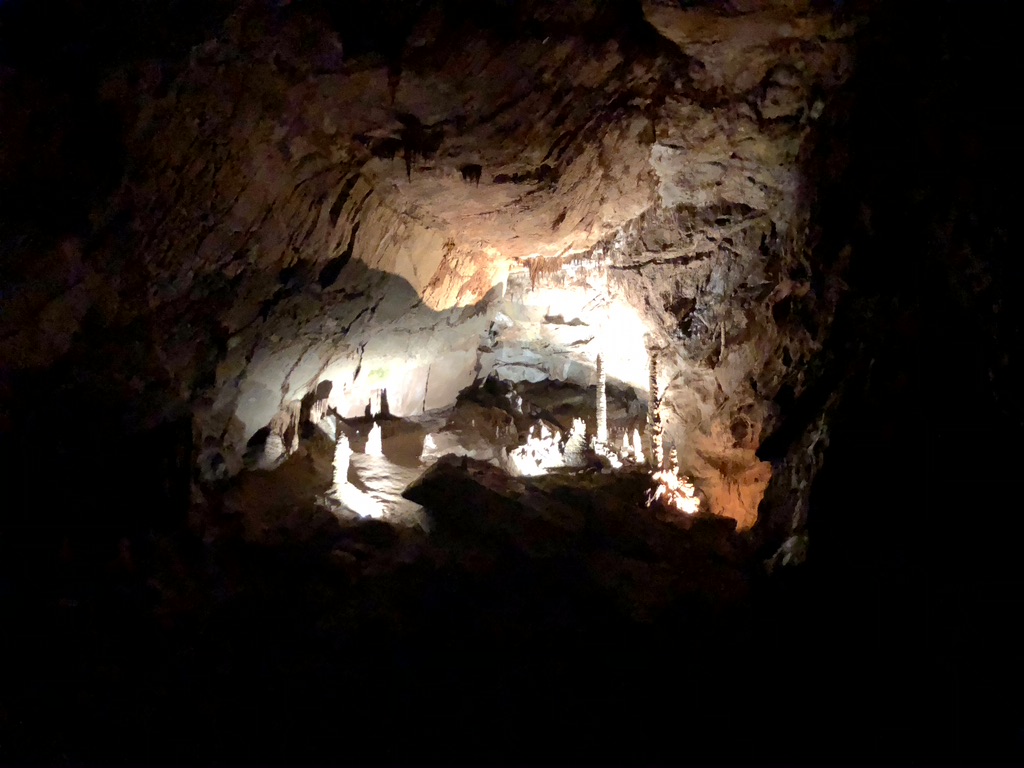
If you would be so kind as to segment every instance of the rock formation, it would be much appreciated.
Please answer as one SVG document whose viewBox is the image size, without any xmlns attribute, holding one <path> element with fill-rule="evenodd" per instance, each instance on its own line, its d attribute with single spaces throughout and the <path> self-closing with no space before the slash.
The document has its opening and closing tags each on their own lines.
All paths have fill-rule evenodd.
<svg viewBox="0 0 1024 768">
<path fill-rule="evenodd" d="M 634 428 L 632 435 L 632 447 L 634 459 L 637 463 L 642 464 L 646 462 L 646 459 L 642 441 L 639 429 Z"/>
<path fill-rule="evenodd" d="M 374 422 L 369 431 L 364 451 L 367 456 L 383 456 L 382 441 L 382 430 L 379 423 Z"/>
<path fill-rule="evenodd" d="M 333 476 L 333 480 L 335 491 L 339 496 L 341 492 L 339 489 L 348 484 L 348 475 L 352 452 L 347 437 L 341 433 L 337 440 L 334 455 Z"/>
<path fill-rule="evenodd" d="M 664 468 L 663 429 L 661 407 L 661 393 L 658 372 L 658 351 L 650 350 L 649 387 L 649 423 L 652 451 L 652 463 L 656 471 Z"/>
<path fill-rule="evenodd" d="M 604 444 L 608 442 L 607 406 L 606 383 L 606 375 L 601 354 L 599 353 L 596 359 L 597 391 L 596 394 L 596 428 L 595 439 L 597 443 Z"/>
<path fill-rule="evenodd" d="M 263 451 L 257 466 L 261 469 L 273 469 L 285 456 L 286 452 L 284 442 L 280 434 L 272 432 L 268 435 L 264 446 Z"/>
<path fill-rule="evenodd" d="M 497 35 L 481 15 L 451 43 L 462 22 L 444 3 L 416 3 L 401 11 L 388 62 L 341 41 L 350 32 L 293 3 L 278 8 L 250 0 L 218 8 L 174 61 L 126 59 L 101 68 L 103 102 L 123 121 L 124 151 L 75 232 L 12 239 L 9 263 L 33 265 L 4 276 L 17 301 L 5 301 L 0 356 L 11 370 L 32 370 L 73 358 L 84 380 L 130 407 L 134 422 L 154 427 L 183 412 L 229 476 L 240 471 L 248 440 L 323 384 L 332 383 L 326 406 L 343 418 L 384 411 L 378 394 L 386 389 L 390 413 L 403 418 L 452 405 L 459 392 L 486 377 L 590 385 L 597 343 L 615 353 L 602 356 L 603 373 L 613 385 L 647 390 L 643 337 L 662 350 L 661 423 L 705 488 L 715 510 L 752 526 L 772 471 L 757 455 L 759 441 L 785 421 L 786 397 L 803 394 L 841 292 L 844 259 L 813 256 L 807 232 L 834 102 L 852 71 L 851 42 L 860 22 L 814 4 L 774 2 L 698 7 L 659 2 L 572 5 L 532 2 L 510 10 Z M 28 142 L 31 104 L 5 85 L 12 122 Z M 660 467 L 661 434 L 652 423 L 652 441 Z M 280 431 L 293 451 L 299 430 Z"/>
</svg>

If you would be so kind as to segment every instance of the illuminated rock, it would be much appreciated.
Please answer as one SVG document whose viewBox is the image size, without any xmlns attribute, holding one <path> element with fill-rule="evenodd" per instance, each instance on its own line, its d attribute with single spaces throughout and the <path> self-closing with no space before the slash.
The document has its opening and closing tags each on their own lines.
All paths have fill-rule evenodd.
<svg viewBox="0 0 1024 768">
<path fill-rule="evenodd" d="M 371 456 L 383 456 L 382 443 L 382 436 L 380 424 L 374 423 L 369 432 L 364 450 L 365 454 Z"/>
<path fill-rule="evenodd" d="M 329 414 L 316 423 L 316 428 L 332 442 L 336 441 L 338 432 L 336 416 Z"/>
<path fill-rule="evenodd" d="M 596 359 L 597 381 L 596 406 L 596 432 L 595 439 L 598 444 L 604 444 L 608 442 L 607 407 L 606 384 L 606 375 L 603 362 L 602 355 L 598 354 Z"/>
<path fill-rule="evenodd" d="M 369 405 L 370 415 L 372 418 L 382 414 L 382 402 L 384 394 L 384 389 L 374 389 L 371 393 Z"/>
<path fill-rule="evenodd" d="M 575 418 L 564 448 L 564 460 L 565 466 L 575 467 L 584 466 L 586 463 L 586 427 L 584 421 L 579 418 Z"/>
<path fill-rule="evenodd" d="M 642 464 L 646 463 L 646 460 L 641 437 L 639 430 L 635 427 L 632 437 L 633 453 L 634 459 L 638 464 Z"/>
<path fill-rule="evenodd" d="M 696 514 L 700 506 L 700 499 L 696 497 L 696 489 L 687 477 L 679 475 L 678 468 L 657 470 L 652 477 L 656 484 L 654 489 L 649 493 L 647 503 L 649 507 L 657 505 L 690 515 Z"/>
<path fill-rule="evenodd" d="M 348 439 L 345 435 L 339 435 L 336 445 L 334 456 L 334 467 L 333 480 L 335 489 L 339 489 L 348 483 L 348 473 L 350 465 L 352 453 Z"/>
<path fill-rule="evenodd" d="M 649 417 L 653 466 L 658 469 L 662 469 L 664 462 L 663 435 L 663 428 L 661 416 L 661 396 L 659 384 L 658 365 L 658 354 L 653 348 L 650 352 L 649 390 Z"/>
</svg>

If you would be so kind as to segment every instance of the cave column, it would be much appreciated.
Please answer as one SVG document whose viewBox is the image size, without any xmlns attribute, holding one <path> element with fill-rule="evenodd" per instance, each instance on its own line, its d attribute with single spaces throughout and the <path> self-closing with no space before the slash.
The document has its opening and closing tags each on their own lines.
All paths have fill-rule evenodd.
<svg viewBox="0 0 1024 768">
<path fill-rule="evenodd" d="M 649 354 L 650 358 L 649 401 L 649 418 L 650 426 L 653 464 L 656 470 L 662 469 L 664 464 L 663 427 L 661 417 L 661 400 L 658 382 L 658 359 L 657 352 L 651 348 Z"/>
<path fill-rule="evenodd" d="M 596 427 L 596 443 L 605 445 L 608 441 L 607 412 L 606 385 L 606 376 L 602 354 L 598 353 L 596 362 L 597 374 L 596 415 L 597 424 Z"/>
</svg>

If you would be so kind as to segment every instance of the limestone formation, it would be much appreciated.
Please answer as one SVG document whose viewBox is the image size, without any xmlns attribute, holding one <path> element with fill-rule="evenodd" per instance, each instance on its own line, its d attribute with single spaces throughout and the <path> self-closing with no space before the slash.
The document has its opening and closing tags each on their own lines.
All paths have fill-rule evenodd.
<svg viewBox="0 0 1024 768">
<path fill-rule="evenodd" d="M 818 189 L 814 164 L 829 153 L 832 115 L 851 72 L 854 24 L 839 20 L 821 4 L 692 4 L 645 2 L 633 23 L 597 35 L 540 13 L 544 35 L 493 34 L 473 26 L 453 50 L 454 20 L 409 3 L 409 37 L 396 33 L 389 57 L 340 50 L 337 28 L 302 9 L 318 3 L 246 3 L 245 14 L 212 22 L 202 41 L 168 57 L 155 81 L 134 60 L 110 60 L 95 91 L 124 124 L 114 173 L 68 242 L 44 247 L 36 237 L 13 237 L 4 263 L 34 265 L 4 276 L 7 301 L 0 316 L 0 360 L 14 371 L 42 368 L 64 358 L 94 361 L 86 378 L 125 394 L 139 422 L 157 424 L 182 407 L 191 412 L 197 441 L 213 440 L 228 475 L 239 472 L 249 441 L 277 415 L 331 380 L 327 407 L 316 402 L 311 421 L 331 410 L 343 419 L 385 412 L 404 418 L 451 406 L 458 394 L 492 374 L 505 380 L 590 385 L 599 344 L 603 374 L 641 394 L 647 387 L 643 335 L 662 350 L 662 384 L 681 372 L 690 384 L 649 397 L 652 443 L 660 467 L 662 433 L 707 463 L 694 468 L 717 508 L 751 526 L 770 474 L 756 443 L 787 418 L 774 405 L 782 386 L 804 386 L 842 287 L 842 258 L 816 264 L 805 234 Z M 112 356 L 96 346 L 109 330 L 132 355 Z M 160 371 L 160 393 L 147 391 L 139 371 Z M 21 104 L 5 75 L 1 103 Z M 276 429 L 291 451 L 298 430 Z M 594 439 L 608 440 L 600 422 Z"/>
<path fill-rule="evenodd" d="M 319 424 L 322 419 L 324 419 L 327 413 L 329 403 L 327 399 L 322 399 L 311 404 L 309 412 L 309 422 L 315 425 Z"/>
<path fill-rule="evenodd" d="M 513 476 L 534 476 L 546 473 L 550 469 L 563 466 L 567 463 L 559 442 L 560 436 L 554 433 L 545 425 L 541 423 L 538 437 L 534 437 L 535 427 L 530 427 L 526 443 L 509 451 L 501 450 L 501 465 Z"/>
<path fill-rule="evenodd" d="M 583 419 L 575 418 L 567 439 L 563 452 L 566 466 L 577 467 L 585 465 L 586 461 L 586 427 Z"/>
<path fill-rule="evenodd" d="M 370 397 L 369 408 L 370 416 L 375 418 L 382 413 L 383 389 L 375 389 L 371 391 Z"/>
<path fill-rule="evenodd" d="M 599 352 L 596 360 L 597 382 L 596 405 L 596 430 L 595 439 L 598 444 L 604 444 L 608 442 L 607 408 L 606 385 L 606 376 L 602 356 Z"/>
<path fill-rule="evenodd" d="M 635 461 L 640 464 L 646 463 L 646 459 L 644 451 L 642 439 L 638 428 L 634 428 L 632 436 L 632 448 Z"/>
<path fill-rule="evenodd" d="M 372 426 L 369 432 L 364 450 L 364 453 L 369 456 L 383 456 L 382 441 L 382 435 L 381 426 L 375 422 Z"/>
<path fill-rule="evenodd" d="M 661 395 L 659 386 L 658 363 L 658 353 L 654 350 L 650 350 L 649 387 L 649 421 L 652 450 L 652 463 L 656 470 L 663 468 L 664 460 L 662 415 L 661 410 Z"/>
<path fill-rule="evenodd" d="M 332 442 L 336 442 L 338 434 L 338 426 L 336 417 L 332 414 L 328 414 L 316 423 L 317 430 L 323 434 L 326 438 Z"/>
<path fill-rule="evenodd" d="M 352 452 L 347 437 L 343 434 L 338 436 L 334 454 L 333 477 L 334 489 L 339 490 L 348 483 L 348 475 Z"/>
<path fill-rule="evenodd" d="M 276 466 L 286 454 L 285 446 L 281 435 L 275 432 L 271 432 L 267 437 L 258 466 L 261 469 L 270 469 Z"/>
</svg>

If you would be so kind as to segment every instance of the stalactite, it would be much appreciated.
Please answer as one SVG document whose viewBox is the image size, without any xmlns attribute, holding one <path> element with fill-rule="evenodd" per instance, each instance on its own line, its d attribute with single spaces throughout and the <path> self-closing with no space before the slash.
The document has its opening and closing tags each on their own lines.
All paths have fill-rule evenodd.
<svg viewBox="0 0 1024 768">
<path fill-rule="evenodd" d="M 371 393 L 369 405 L 370 412 L 370 416 L 375 418 L 381 414 L 382 410 L 383 389 L 373 389 Z"/>
<path fill-rule="evenodd" d="M 596 362 L 597 370 L 596 420 L 597 418 L 596 433 L 596 442 L 600 444 L 608 443 L 607 411 L 606 386 L 606 375 L 602 355 L 598 353 Z"/>
<path fill-rule="evenodd" d="M 326 398 L 313 403 L 310 407 L 309 414 L 309 421 L 315 425 L 325 418 L 329 402 Z"/>
<path fill-rule="evenodd" d="M 656 469 L 661 469 L 664 463 L 663 430 L 661 415 L 661 399 L 658 381 L 658 360 L 657 353 L 653 348 L 650 352 L 650 376 L 649 387 L 650 391 L 649 416 L 651 432 L 652 454 L 653 463 Z"/>
<path fill-rule="evenodd" d="M 531 282 L 531 287 L 535 289 L 540 281 L 544 276 L 557 274 L 562 271 L 565 267 L 574 264 L 574 257 L 570 256 L 562 257 L 547 257 L 539 256 L 529 260 L 528 266 Z"/>
</svg>

